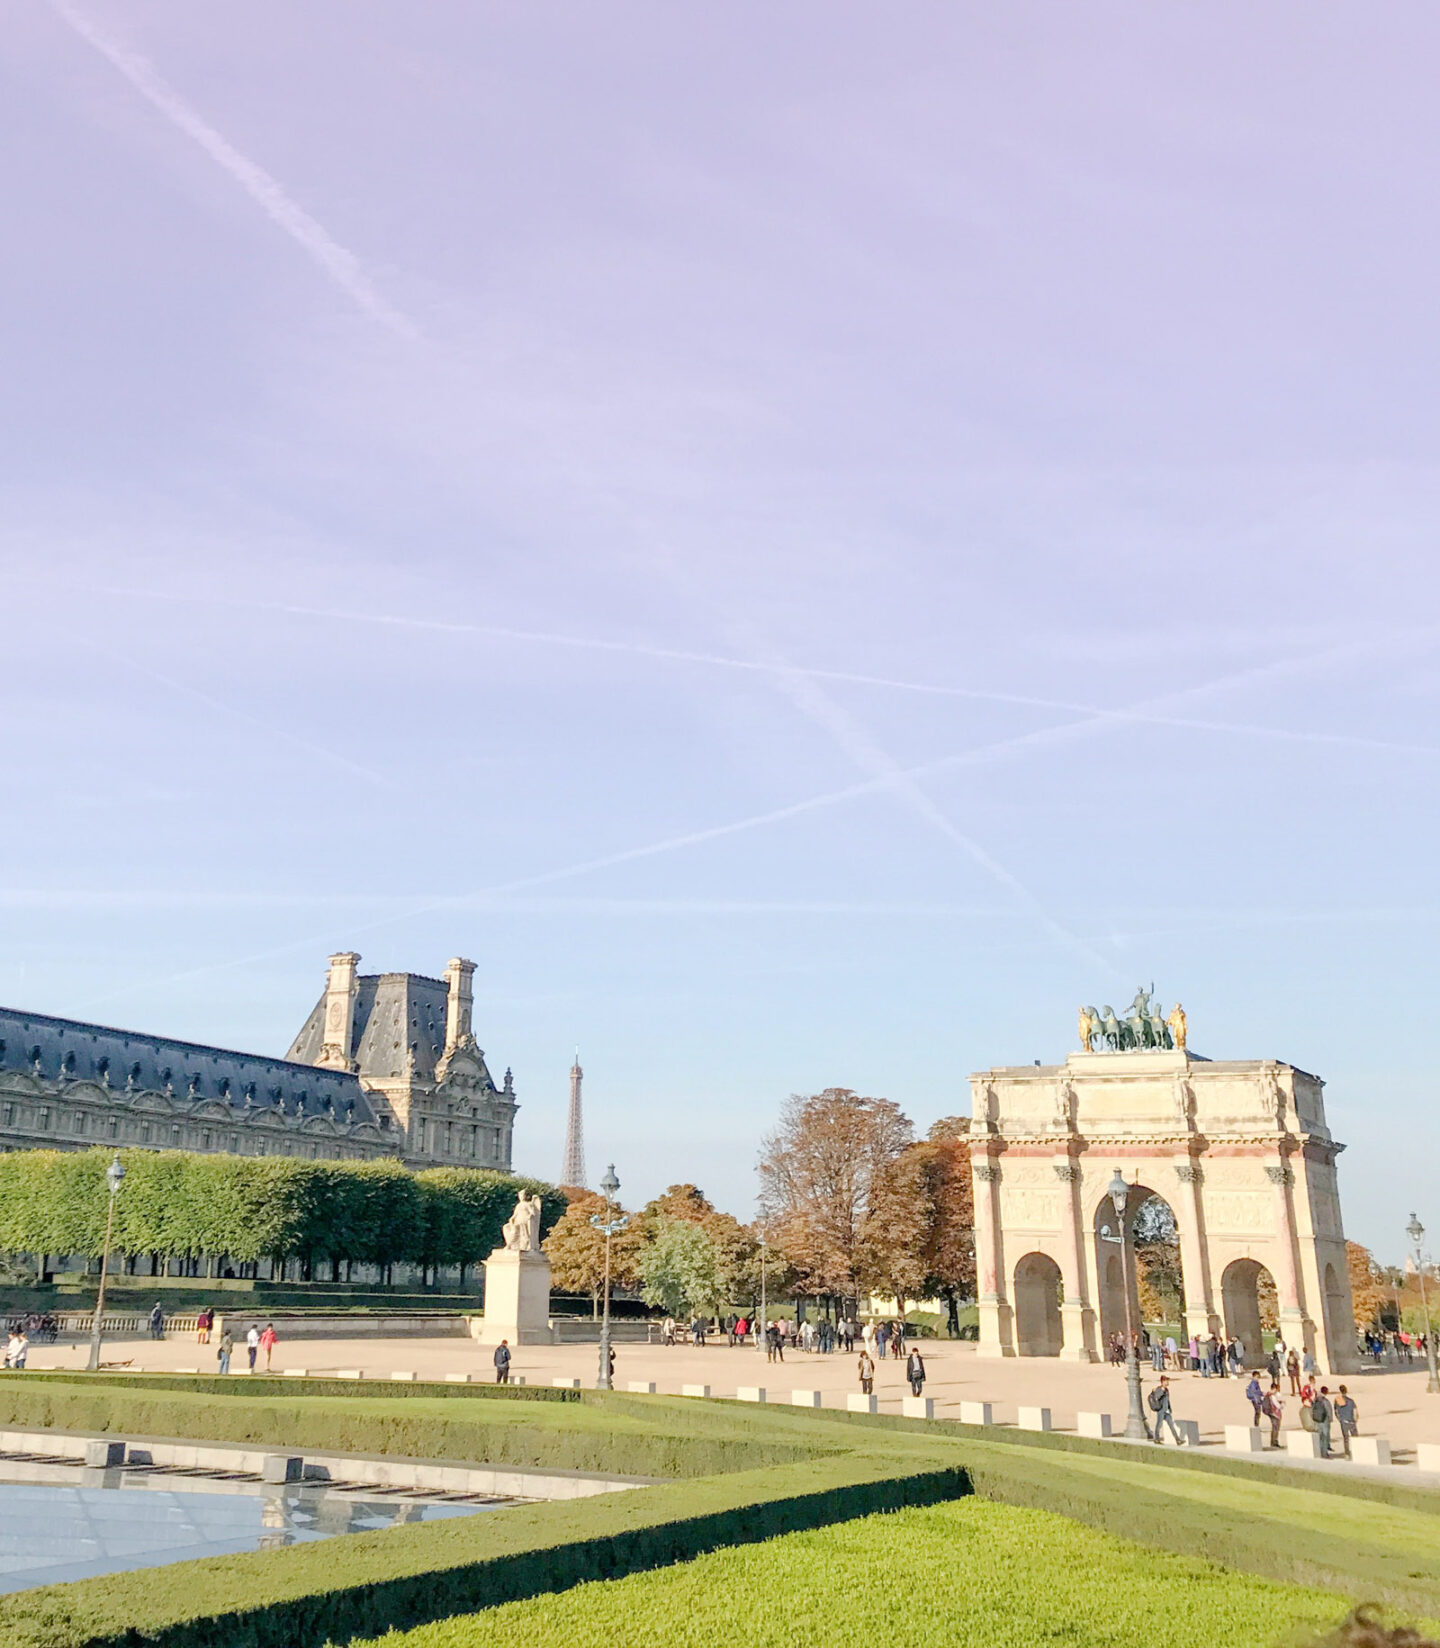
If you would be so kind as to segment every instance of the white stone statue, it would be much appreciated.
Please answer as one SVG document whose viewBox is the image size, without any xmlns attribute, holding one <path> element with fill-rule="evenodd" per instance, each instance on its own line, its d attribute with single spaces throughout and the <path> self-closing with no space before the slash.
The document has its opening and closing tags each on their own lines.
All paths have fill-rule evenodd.
<svg viewBox="0 0 1440 1648">
<path fill-rule="evenodd" d="M 504 1225 L 502 1234 L 505 1249 L 522 1253 L 540 1251 L 540 1232 L 541 1202 L 539 1196 L 532 1196 L 522 1189 L 511 1219 Z"/>
</svg>

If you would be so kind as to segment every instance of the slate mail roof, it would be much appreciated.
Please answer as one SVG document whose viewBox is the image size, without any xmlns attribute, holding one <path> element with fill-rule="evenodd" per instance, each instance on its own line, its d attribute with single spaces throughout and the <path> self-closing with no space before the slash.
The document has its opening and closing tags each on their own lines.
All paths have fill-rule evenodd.
<svg viewBox="0 0 1440 1648">
<path fill-rule="evenodd" d="M 377 1119 L 362 1086 L 354 1074 L 318 1069 L 309 1065 L 0 1007 L 0 1072 L 24 1072 L 51 1082 L 63 1079 L 94 1079 L 122 1093 L 132 1078 L 135 1091 L 165 1091 L 169 1084 L 176 1096 L 223 1100 L 243 1109 L 248 1098 L 256 1108 L 276 1106 L 295 1114 L 303 1097 L 306 1114 L 323 1114 L 328 1099 L 337 1119 L 361 1123 Z"/>
<path fill-rule="evenodd" d="M 403 1079 L 409 1074 L 422 1081 L 432 1081 L 445 1045 L 447 990 L 445 981 L 411 973 L 360 975 L 356 981 L 353 1048 L 360 1074 L 370 1080 Z M 324 1038 L 325 998 L 323 994 L 287 1053 L 289 1059 L 306 1063 L 319 1058 Z M 414 1072 L 407 1071 L 407 1051 L 414 1049 Z"/>
</svg>

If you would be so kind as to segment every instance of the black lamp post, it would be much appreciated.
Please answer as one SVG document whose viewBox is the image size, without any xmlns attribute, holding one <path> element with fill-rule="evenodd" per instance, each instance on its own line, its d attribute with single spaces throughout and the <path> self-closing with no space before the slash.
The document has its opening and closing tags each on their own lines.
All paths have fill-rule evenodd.
<svg viewBox="0 0 1440 1648">
<path fill-rule="evenodd" d="M 603 1316 L 601 1330 L 597 1389 L 612 1389 L 610 1338 L 611 1237 L 628 1226 L 628 1216 L 611 1217 L 612 1205 L 620 1185 L 612 1163 L 599 1183 L 606 1200 L 606 1214 L 603 1220 L 597 1215 L 592 1216 L 591 1222 L 605 1236 Z"/>
<path fill-rule="evenodd" d="M 1124 1436 L 1133 1440 L 1150 1440 L 1150 1433 L 1143 1409 L 1137 1336 L 1132 1301 L 1130 1235 L 1126 1214 L 1131 1188 L 1117 1169 L 1109 1187 L 1109 1193 L 1117 1218 L 1119 1236 L 1111 1239 L 1119 1242 L 1122 1248 L 1122 1280 L 1125 1306 L 1127 1379 L 1129 1406 Z"/>
<path fill-rule="evenodd" d="M 96 1307 L 92 1324 L 88 1371 L 98 1371 L 100 1367 L 103 1315 L 107 1277 L 108 1257 L 112 1238 L 116 1199 L 126 1172 L 117 1152 L 105 1175 L 109 1192 L 109 1199 L 105 1238 L 101 1259 L 101 1265 Z"/>
<path fill-rule="evenodd" d="M 1407 1232 L 1415 1251 L 1416 1268 L 1420 1283 L 1423 1314 L 1425 1321 L 1428 1370 L 1427 1393 L 1433 1394 L 1440 1393 L 1440 1372 L 1437 1368 L 1437 1355 L 1432 1324 L 1428 1307 L 1428 1297 L 1422 1253 L 1422 1243 L 1425 1231 L 1416 1214 L 1412 1213 Z"/>
</svg>

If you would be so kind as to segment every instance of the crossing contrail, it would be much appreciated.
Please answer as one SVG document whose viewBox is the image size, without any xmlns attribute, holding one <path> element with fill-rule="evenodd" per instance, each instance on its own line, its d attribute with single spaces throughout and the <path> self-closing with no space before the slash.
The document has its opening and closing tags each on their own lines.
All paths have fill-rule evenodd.
<svg viewBox="0 0 1440 1648">
<path fill-rule="evenodd" d="M 68 0 L 49 0 L 53 11 L 80 37 L 109 62 L 148 103 L 190 139 L 250 197 L 271 222 L 288 235 L 335 284 L 370 317 L 401 336 L 414 340 L 420 334 L 412 321 L 388 303 L 367 277 L 359 259 L 293 200 L 276 178 L 242 153 L 202 117 L 161 77 L 148 59 L 110 39 Z"/>
</svg>

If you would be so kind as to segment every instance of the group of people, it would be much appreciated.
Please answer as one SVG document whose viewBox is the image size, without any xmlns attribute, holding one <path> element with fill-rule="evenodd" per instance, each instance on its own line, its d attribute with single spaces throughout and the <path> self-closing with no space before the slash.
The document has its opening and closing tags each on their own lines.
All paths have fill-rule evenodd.
<svg viewBox="0 0 1440 1648">
<path fill-rule="evenodd" d="M 23 1370 L 26 1366 L 30 1341 L 23 1324 L 16 1322 L 10 1325 L 3 1366 L 7 1369 Z"/>
<path fill-rule="evenodd" d="M 714 1323 L 698 1314 L 684 1327 L 671 1315 L 661 1322 L 660 1343 L 670 1346 L 687 1341 L 697 1348 L 704 1348 L 712 1332 L 723 1333 L 731 1347 L 753 1344 L 757 1334 L 762 1334 L 769 1361 L 784 1361 L 786 1348 L 812 1354 L 851 1353 L 862 1343 L 873 1359 L 884 1359 L 887 1353 L 894 1359 L 904 1359 L 907 1328 L 903 1321 L 866 1322 L 863 1327 L 854 1317 L 796 1321 L 787 1317 L 774 1318 L 762 1326 L 758 1316 L 734 1314 Z"/>
<path fill-rule="evenodd" d="M 1333 1398 L 1327 1385 L 1316 1385 L 1308 1375 L 1302 1383 L 1297 1382 L 1291 1392 L 1298 1400 L 1298 1412 L 1302 1427 L 1319 1435 L 1321 1457 L 1334 1457 L 1334 1430 L 1338 1425 L 1341 1448 L 1339 1457 L 1352 1458 L 1351 1441 L 1358 1434 L 1359 1408 L 1343 1383 Z M 1278 1375 L 1273 1371 L 1268 1389 L 1263 1387 L 1258 1374 L 1252 1374 L 1245 1395 L 1252 1406 L 1254 1427 L 1268 1421 L 1270 1432 L 1270 1447 L 1278 1450 L 1286 1400 Z M 1295 1355 L 1291 1350 L 1286 1363 Z"/>
<path fill-rule="evenodd" d="M 48 1312 L 43 1314 L 32 1312 L 27 1315 L 10 1317 L 6 1325 L 7 1336 L 12 1339 L 18 1336 L 23 1337 L 30 1343 L 53 1344 L 58 1339 L 59 1325 L 56 1314 Z"/>
<path fill-rule="evenodd" d="M 1373 1327 L 1364 1334 L 1364 1349 L 1376 1365 L 1383 1365 L 1388 1354 L 1395 1365 L 1408 1366 L 1414 1361 L 1423 1361 L 1427 1355 L 1427 1340 L 1425 1334 L 1413 1334 L 1403 1329 L 1389 1333 Z"/>
</svg>

